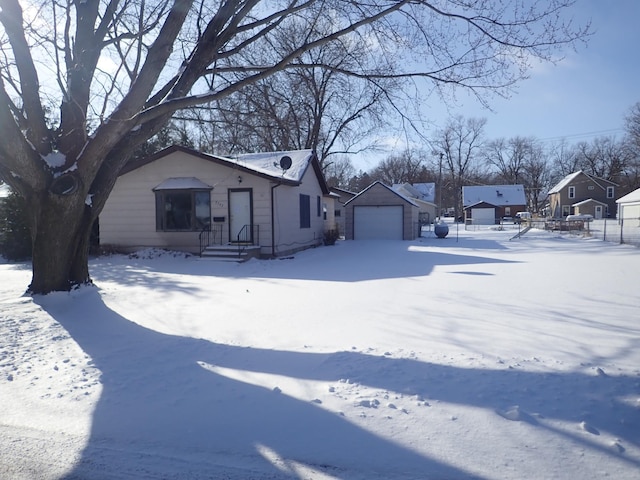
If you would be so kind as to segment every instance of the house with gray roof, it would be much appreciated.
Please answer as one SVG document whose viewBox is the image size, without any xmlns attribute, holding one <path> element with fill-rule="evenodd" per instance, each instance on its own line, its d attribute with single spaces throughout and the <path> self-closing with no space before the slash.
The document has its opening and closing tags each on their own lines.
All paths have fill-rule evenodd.
<svg viewBox="0 0 640 480">
<path fill-rule="evenodd" d="M 499 223 L 503 217 L 514 217 L 517 212 L 528 210 L 525 193 L 523 185 L 483 185 L 481 186 L 463 186 L 462 189 L 464 214 L 466 223 L 470 223 L 482 225 L 490 225 Z"/>
</svg>

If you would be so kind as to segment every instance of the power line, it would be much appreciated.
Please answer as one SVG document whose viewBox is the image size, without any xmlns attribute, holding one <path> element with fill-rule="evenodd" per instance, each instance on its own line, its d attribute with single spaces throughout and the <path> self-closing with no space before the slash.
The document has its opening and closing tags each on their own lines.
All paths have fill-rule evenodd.
<svg viewBox="0 0 640 480">
<path fill-rule="evenodd" d="M 581 133 L 573 134 L 550 137 L 540 139 L 540 141 L 547 142 L 565 139 L 569 139 L 576 138 L 598 136 L 605 135 L 613 133 L 624 132 L 624 128 L 617 128 L 613 129 L 604 130 Z"/>
</svg>

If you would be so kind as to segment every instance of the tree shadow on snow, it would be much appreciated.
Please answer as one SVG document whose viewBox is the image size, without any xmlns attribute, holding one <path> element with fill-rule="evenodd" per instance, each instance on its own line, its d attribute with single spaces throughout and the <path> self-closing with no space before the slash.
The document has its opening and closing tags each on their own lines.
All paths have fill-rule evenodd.
<svg viewBox="0 0 640 480">
<path fill-rule="evenodd" d="M 247 458 L 251 478 L 301 478 L 295 463 L 328 473 L 334 478 L 345 478 L 350 470 L 364 476 L 363 467 L 381 478 L 474 478 L 472 474 L 435 458 L 428 458 L 350 423 L 348 419 L 313 402 L 314 398 L 302 401 L 277 390 L 277 381 L 266 388 L 238 380 L 221 371 L 253 372 L 297 379 L 338 383 L 342 379 L 374 389 L 422 397 L 430 402 L 439 401 L 482 408 L 508 419 L 525 422 L 609 455 L 615 455 L 579 433 L 572 434 L 553 426 L 549 419 L 584 425 L 584 432 L 605 431 L 623 443 L 640 444 L 640 422 L 636 407 L 620 400 L 637 396 L 637 377 L 523 371 L 506 367 L 500 370 L 466 368 L 350 352 L 322 354 L 235 347 L 202 340 L 167 335 L 144 328 L 115 313 L 102 302 L 99 292 L 88 288 L 62 305 L 37 297 L 36 301 L 55 318 L 90 357 L 102 374 L 102 394 L 93 414 L 91 436 L 80 461 L 66 479 L 90 478 L 98 470 L 103 478 L 141 477 L 178 478 L 216 478 L 216 465 L 224 465 L 226 474 Z M 276 466 L 265 452 L 270 452 L 280 459 Z M 620 462 L 635 462 L 620 455 Z"/>
<path fill-rule="evenodd" d="M 35 301 L 66 329 L 101 372 L 102 393 L 93 414 L 90 438 L 78 463 L 65 479 L 101 478 L 224 478 L 234 468 L 251 478 L 301 478 L 296 464 L 328 473 L 334 478 L 342 478 L 350 470 L 365 474 L 363 468 L 387 478 L 416 478 L 415 472 L 428 472 L 439 478 L 478 478 L 434 458 L 427 458 L 354 425 L 336 412 L 330 412 L 312 401 L 299 400 L 274 387 L 261 387 L 220 375 L 210 368 L 213 364 L 234 369 L 251 368 L 280 375 L 327 380 L 321 364 L 328 359 L 324 355 L 302 354 L 219 345 L 208 341 L 162 334 L 129 321 L 106 306 L 97 290 L 88 288 L 61 301 L 37 296 Z M 223 472 L 215 472 L 223 464 Z"/>
</svg>

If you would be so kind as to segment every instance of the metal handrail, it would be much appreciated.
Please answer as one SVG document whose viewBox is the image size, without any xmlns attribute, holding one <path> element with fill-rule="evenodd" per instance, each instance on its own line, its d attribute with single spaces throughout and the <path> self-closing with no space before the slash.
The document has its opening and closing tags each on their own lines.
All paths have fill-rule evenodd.
<svg viewBox="0 0 640 480">
<path fill-rule="evenodd" d="M 211 231 L 212 233 L 211 225 L 205 225 L 199 234 L 199 254 L 202 255 L 202 253 L 210 243 Z"/>
<path fill-rule="evenodd" d="M 238 256 L 242 255 L 247 246 L 259 245 L 259 225 L 251 224 L 245 224 L 240 230 L 236 236 L 236 240 L 238 248 Z"/>
<path fill-rule="evenodd" d="M 223 224 L 214 224 L 213 229 L 211 225 L 207 225 L 203 228 L 199 234 L 199 241 L 200 255 L 202 255 L 202 252 L 209 246 L 217 244 L 222 245 L 222 240 Z"/>
</svg>

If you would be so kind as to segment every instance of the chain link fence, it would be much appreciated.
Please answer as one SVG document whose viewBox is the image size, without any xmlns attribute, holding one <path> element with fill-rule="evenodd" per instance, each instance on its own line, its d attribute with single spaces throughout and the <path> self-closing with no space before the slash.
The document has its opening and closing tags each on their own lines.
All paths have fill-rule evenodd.
<svg viewBox="0 0 640 480">
<path fill-rule="evenodd" d="M 628 244 L 640 246 L 640 218 L 625 218 L 623 219 L 603 219 L 593 220 L 589 225 L 589 233 L 594 237 L 606 241 L 622 244 Z"/>
</svg>

